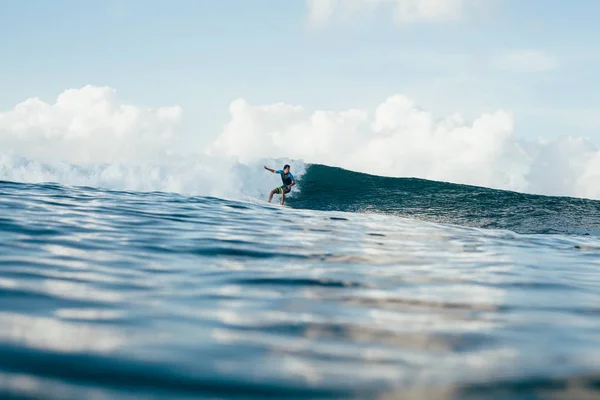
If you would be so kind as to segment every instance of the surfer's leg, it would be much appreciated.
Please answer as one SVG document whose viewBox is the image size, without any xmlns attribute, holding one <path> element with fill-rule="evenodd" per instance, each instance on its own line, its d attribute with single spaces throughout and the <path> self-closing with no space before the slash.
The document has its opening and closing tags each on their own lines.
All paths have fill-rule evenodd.
<svg viewBox="0 0 600 400">
<path fill-rule="evenodd" d="M 285 186 L 282 186 L 280 191 L 282 195 L 282 197 L 281 204 L 283 205 L 285 201 L 285 195 L 291 192 L 290 188 L 284 185 Z"/>
<path fill-rule="evenodd" d="M 279 187 L 274 189 L 270 192 L 270 193 L 269 197 L 268 202 L 271 202 L 273 195 L 277 193 L 280 193 L 281 189 Z"/>
</svg>

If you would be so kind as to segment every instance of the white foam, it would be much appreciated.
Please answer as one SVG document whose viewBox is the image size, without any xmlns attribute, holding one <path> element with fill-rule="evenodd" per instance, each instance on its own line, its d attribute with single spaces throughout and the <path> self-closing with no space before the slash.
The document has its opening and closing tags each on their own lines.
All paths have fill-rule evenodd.
<svg viewBox="0 0 600 400">
<path fill-rule="evenodd" d="M 300 161 L 270 159 L 250 164 L 243 164 L 227 158 L 207 157 L 198 158 L 186 157 L 166 159 L 160 162 L 132 163 L 79 164 L 61 162 L 41 162 L 14 155 L 0 153 L 0 180 L 31 183 L 58 183 L 71 186 L 86 186 L 117 190 L 140 191 L 160 191 L 234 199 L 266 199 L 270 190 L 281 184 L 281 178 L 263 169 L 264 164 L 275 169 L 281 169 L 285 163 L 291 164 L 292 173 L 299 180 L 305 172 L 306 166 Z M 299 191 L 297 186 L 293 192 Z"/>
</svg>

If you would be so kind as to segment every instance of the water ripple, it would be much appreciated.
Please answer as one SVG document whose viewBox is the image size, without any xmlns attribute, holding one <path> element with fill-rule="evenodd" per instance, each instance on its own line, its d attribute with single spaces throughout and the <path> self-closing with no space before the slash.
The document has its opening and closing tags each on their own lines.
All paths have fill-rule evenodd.
<svg viewBox="0 0 600 400">
<path fill-rule="evenodd" d="M 0 183 L 0 397 L 73 399 L 184 398 L 417 398 L 421 399 L 542 398 L 594 398 L 600 396 L 600 308 L 600 242 L 594 237 L 531 235 L 429 223 L 391 216 L 285 209 L 272 205 L 160 193 L 119 192 L 88 188 Z"/>
</svg>

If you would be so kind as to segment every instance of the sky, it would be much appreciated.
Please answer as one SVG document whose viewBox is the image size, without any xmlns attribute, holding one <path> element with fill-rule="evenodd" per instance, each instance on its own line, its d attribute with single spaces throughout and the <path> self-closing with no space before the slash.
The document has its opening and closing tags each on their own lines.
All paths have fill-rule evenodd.
<svg viewBox="0 0 600 400">
<path fill-rule="evenodd" d="M 386 175 L 413 176 L 542 193 L 600 197 L 600 189 L 592 184 L 600 155 L 600 53 L 596 52 L 599 32 L 600 2 L 589 0 L 569 2 L 554 0 L 193 0 L 103 0 L 88 2 L 72 0 L 3 0 L 0 16 L 0 139 L 3 149 L 36 160 L 63 160 L 74 163 L 127 161 L 139 156 L 154 157 L 170 145 L 173 151 L 235 157 L 245 160 L 261 157 L 286 157 L 324 163 Z M 552 165 L 560 179 L 545 171 Z"/>
</svg>

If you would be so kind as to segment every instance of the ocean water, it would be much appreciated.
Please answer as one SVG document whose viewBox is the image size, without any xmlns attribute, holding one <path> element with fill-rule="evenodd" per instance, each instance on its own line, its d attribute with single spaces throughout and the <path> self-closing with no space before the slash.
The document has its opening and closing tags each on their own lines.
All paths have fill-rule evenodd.
<svg viewBox="0 0 600 400">
<path fill-rule="evenodd" d="M 537 196 L 419 180 L 375 177 L 322 166 L 308 166 L 287 208 L 258 199 L 232 199 L 161 192 L 129 191 L 46 183 L 0 182 L 0 397 L 12 399 L 340 399 L 344 398 L 419 399 L 600 399 L 600 201 Z"/>
</svg>

